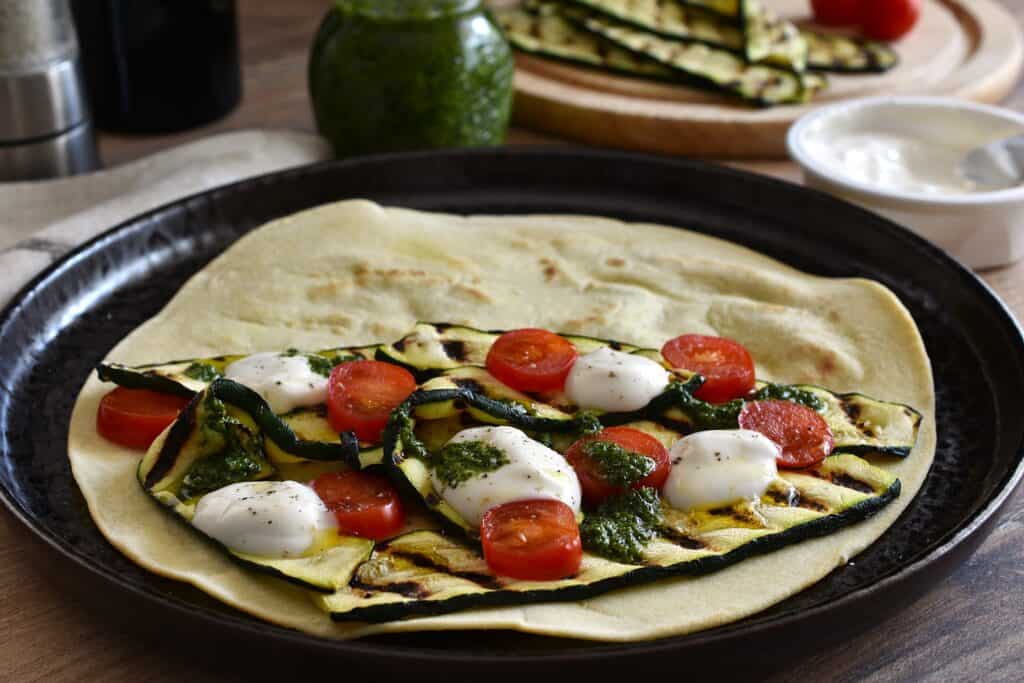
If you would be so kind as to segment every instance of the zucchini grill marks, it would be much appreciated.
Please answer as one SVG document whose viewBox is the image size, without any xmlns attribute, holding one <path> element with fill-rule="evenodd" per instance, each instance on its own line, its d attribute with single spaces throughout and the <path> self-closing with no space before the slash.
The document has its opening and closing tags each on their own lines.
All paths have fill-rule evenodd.
<svg viewBox="0 0 1024 683">
<path fill-rule="evenodd" d="M 384 621 L 413 615 L 445 613 L 478 606 L 578 599 L 663 577 L 708 573 L 755 555 L 837 530 L 871 516 L 899 495 L 899 480 L 860 457 L 872 454 L 906 455 L 914 443 L 921 416 L 910 408 L 857 395 L 837 395 L 817 387 L 798 387 L 816 396 L 821 413 L 836 434 L 837 452 L 809 471 L 782 472 L 760 500 L 707 511 L 679 511 L 662 505 L 662 521 L 636 563 L 618 562 L 587 553 L 578 575 L 560 581 L 528 582 L 493 576 L 465 524 L 431 490 L 429 456 L 453 433 L 470 424 L 512 424 L 561 450 L 597 421 L 630 425 L 669 443 L 700 423 L 709 407 L 691 396 L 702 379 L 680 373 L 674 390 L 638 413 L 607 415 L 574 412 L 559 395 L 523 395 L 498 382 L 481 366 L 498 333 L 451 325 L 422 323 L 396 343 L 344 350 L 347 357 L 371 357 L 405 366 L 418 374 L 421 387 L 393 415 L 383 436 L 383 467 L 398 484 L 433 509 L 447 527 L 461 527 L 469 533 L 440 533 L 432 523 L 382 543 L 334 534 L 322 536 L 303 556 L 280 559 L 260 558 L 224 549 L 236 562 L 314 590 L 317 603 L 337 620 Z M 309 479 L 311 470 L 343 469 L 357 463 L 355 443 L 335 435 L 332 443 L 305 445 L 258 395 L 229 380 L 215 379 L 202 387 L 163 439 L 148 452 L 139 467 L 139 482 L 163 506 L 187 523 L 199 498 L 188 475 L 194 463 L 241 448 L 252 462 L 244 480 Z M 166 390 L 177 384 L 167 377 L 200 360 L 107 370 L 109 380 L 139 386 L 155 377 L 161 379 L 147 387 Z M 567 335 L 582 354 L 606 346 L 660 360 L 660 353 L 612 341 Z"/>
<path fill-rule="evenodd" d="M 679 80 L 677 73 L 649 58 L 637 55 L 597 36 L 579 30 L 555 13 L 534 14 L 519 10 L 506 10 L 497 13 L 497 17 L 511 43 L 522 52 L 590 66 L 626 75 L 670 82 Z"/>
<path fill-rule="evenodd" d="M 813 76 L 806 71 L 853 73 L 881 72 L 898 64 L 897 54 L 885 44 L 802 30 L 778 17 L 757 0 L 566 0 L 559 2 L 528 0 L 522 9 L 507 9 L 497 13 L 513 46 L 532 54 L 554 57 L 630 75 L 668 80 L 671 75 L 651 69 L 651 63 L 661 63 L 674 71 L 680 83 L 733 94 L 762 106 L 804 102 L 828 85 L 823 76 Z M 756 88 L 754 82 L 786 78 L 787 86 Z M 774 70 L 746 73 L 745 66 Z M 604 39 L 596 41 L 586 39 L 586 32 Z M 697 45 L 707 46 L 707 50 L 686 50 Z M 632 61 L 622 54 L 623 50 L 633 53 Z M 774 69 L 792 74 L 782 78 Z M 576 31 L 567 26 L 565 19 L 571 20 Z M 736 81 L 745 81 L 745 87 L 738 87 Z M 731 61 L 723 52 L 738 58 Z"/>
</svg>

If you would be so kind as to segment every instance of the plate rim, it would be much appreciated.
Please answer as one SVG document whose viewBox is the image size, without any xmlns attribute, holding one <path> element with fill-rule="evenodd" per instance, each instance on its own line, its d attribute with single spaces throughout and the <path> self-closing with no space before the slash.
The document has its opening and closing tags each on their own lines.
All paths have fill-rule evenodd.
<svg viewBox="0 0 1024 683">
<path fill-rule="evenodd" d="M 722 644 L 820 616 L 905 583 L 965 544 L 991 523 L 1024 480 L 1024 437 L 1015 449 L 1017 464 L 994 487 L 986 502 L 959 523 L 956 529 L 936 547 L 874 583 L 852 591 L 828 603 L 784 613 L 761 623 L 746 623 L 758 614 L 708 630 L 645 641 L 625 642 L 586 641 L 586 647 L 579 647 L 577 640 L 552 637 L 547 638 L 566 647 L 507 655 L 461 650 L 445 650 L 381 643 L 365 639 L 335 639 L 313 635 L 258 619 L 238 610 L 225 612 L 186 602 L 125 581 L 100 563 L 79 554 L 60 538 L 37 525 L 35 518 L 17 502 L 5 483 L 0 481 L 0 502 L 38 539 L 112 588 L 129 591 L 136 597 L 168 609 L 187 619 L 200 619 L 207 626 L 227 628 L 261 638 L 286 641 L 291 645 L 339 654 L 385 657 L 407 663 L 492 664 L 540 663 L 584 661 L 588 663 L 633 656 L 658 655 L 687 648 Z M 80 258 L 103 248 L 103 242 L 143 225 L 160 214 L 221 193 L 230 193 L 288 176 L 314 174 L 337 167 L 399 163 L 411 160 L 488 156 L 521 158 L 540 155 L 633 163 L 659 164 L 757 182 L 789 192 L 803 192 L 857 211 L 879 228 L 908 241 L 927 256 L 953 269 L 992 304 L 1017 346 L 1024 364 L 1024 329 L 1004 300 L 982 278 L 935 245 L 902 226 L 858 206 L 792 182 L 707 161 L 596 147 L 573 147 L 561 145 L 524 145 L 489 148 L 434 150 L 380 154 L 347 159 L 321 161 L 256 175 L 172 200 L 120 222 L 80 244 L 43 269 L 18 290 L 0 312 L 0 332 L 6 329 L 21 308 L 23 299 Z M 0 459 L 9 455 L 0 450 Z"/>
</svg>

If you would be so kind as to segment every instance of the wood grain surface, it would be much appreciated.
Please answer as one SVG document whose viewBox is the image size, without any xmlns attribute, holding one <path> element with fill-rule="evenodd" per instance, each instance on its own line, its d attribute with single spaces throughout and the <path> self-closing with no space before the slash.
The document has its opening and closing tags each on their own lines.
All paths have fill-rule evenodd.
<svg viewBox="0 0 1024 683">
<path fill-rule="evenodd" d="M 715 155 L 731 158 L 786 158 L 785 133 L 795 120 L 820 103 L 888 93 L 946 95 L 988 103 L 999 101 L 1013 89 L 1024 60 L 1024 44 L 1019 31 L 1009 21 L 1004 6 L 995 0 L 923 0 L 918 26 L 895 46 L 900 56 L 900 67 L 883 74 L 829 75 L 829 85 L 811 104 L 760 109 L 737 103 L 725 97 L 696 90 L 624 77 L 525 55 L 517 57 L 516 96 L 516 120 L 522 124 L 589 144 L 674 154 Z M 808 0 L 772 0 L 771 6 L 782 16 L 798 22 L 810 16 Z"/>
<path fill-rule="evenodd" d="M 12 516 L 3 510 L 0 523 L 0 681 L 137 681 L 304 680 L 301 667 L 295 669 L 275 659 L 274 653 L 177 647 L 174 634 L 162 634 L 143 627 L 147 614 L 123 614 L 93 598 L 94 588 L 81 572 L 36 539 Z M 769 681 L 1024 681 L 1024 493 L 1018 490 L 992 534 L 971 559 L 908 608 L 866 632 L 836 645 L 777 662 Z M 218 131 L 259 126 L 313 130 L 305 87 L 305 67 L 309 42 L 328 0 L 239 0 L 246 95 L 239 109 L 215 124 L 179 135 L 154 137 L 101 136 L 101 151 L 108 166 Z M 1002 295 L 1019 319 L 1024 313 L 1024 261 L 1018 265 L 985 272 L 982 276 Z M 795 180 L 798 173 L 789 163 L 736 163 L 743 168 Z M 545 136 L 517 129 L 510 132 L 509 144 L 559 142 Z M 1019 85 L 1005 104 L 1024 112 L 1024 88 Z M 1019 20 L 1024 19 L 1024 0 L 1003 0 Z M 334 680 L 345 680 L 341 667 L 328 674 Z M 753 652 L 737 655 L 771 658 L 773 653 Z M 685 675 L 685 663 L 680 664 L 679 675 Z"/>
</svg>

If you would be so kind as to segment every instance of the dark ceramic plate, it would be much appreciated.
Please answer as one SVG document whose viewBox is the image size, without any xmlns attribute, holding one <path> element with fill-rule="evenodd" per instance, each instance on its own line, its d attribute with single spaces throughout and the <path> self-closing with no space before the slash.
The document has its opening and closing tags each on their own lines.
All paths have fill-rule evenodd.
<svg viewBox="0 0 1024 683">
<path fill-rule="evenodd" d="M 182 200 L 127 222 L 69 254 L 29 285 L 0 317 L 0 494 L 8 507 L 41 538 L 103 581 L 118 602 L 162 609 L 158 622 L 181 620 L 197 633 L 258 639 L 323 655 L 352 657 L 376 667 L 501 666 L 503 670 L 591 665 L 607 668 L 656 657 L 687 655 L 688 669 L 718 653 L 756 641 L 759 651 L 784 643 L 798 628 L 802 644 L 846 634 L 874 622 L 945 575 L 983 539 L 1003 502 L 1024 474 L 1021 451 L 1024 434 L 1024 346 L 1020 330 L 1002 303 L 974 276 L 938 249 L 888 221 L 827 196 L 785 183 L 703 163 L 610 152 L 521 148 L 388 156 L 311 166 L 257 178 Z M 136 326 L 159 311 L 188 277 L 241 235 L 267 221 L 314 205 L 350 197 L 366 197 L 388 205 L 461 213 L 582 213 L 682 226 L 744 244 L 807 272 L 828 276 L 864 276 L 885 283 L 908 306 L 921 330 L 934 366 L 938 407 L 939 440 L 935 463 L 920 494 L 894 526 L 855 560 L 795 597 L 741 622 L 690 636 L 626 645 L 603 645 L 500 633 L 400 635 L 353 642 L 324 641 L 260 622 L 215 603 L 191 588 L 155 577 L 132 564 L 106 543 L 89 519 L 65 459 L 67 424 L 77 388 L 113 345 Z"/>
</svg>

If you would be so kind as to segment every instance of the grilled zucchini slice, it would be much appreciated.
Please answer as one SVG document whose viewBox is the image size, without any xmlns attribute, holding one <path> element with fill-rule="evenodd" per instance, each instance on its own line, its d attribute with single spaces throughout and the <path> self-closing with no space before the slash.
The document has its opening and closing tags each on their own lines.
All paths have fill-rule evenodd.
<svg viewBox="0 0 1024 683">
<path fill-rule="evenodd" d="M 742 55 L 746 54 L 746 40 L 741 26 L 725 21 L 718 15 L 704 9 L 688 6 L 682 3 L 662 0 L 569 0 L 571 4 L 599 13 L 619 22 L 672 39 L 702 43 Z M 537 12 L 557 12 L 558 4 L 547 2 L 532 2 L 526 7 Z"/>
<path fill-rule="evenodd" d="M 742 0 L 741 10 L 744 30 L 744 54 L 750 62 L 763 62 L 790 69 L 801 74 L 806 69 L 807 63 L 808 47 L 801 33 L 791 22 L 785 21 L 766 7 L 758 0 Z"/>
<path fill-rule="evenodd" d="M 662 38 L 626 25 L 611 21 L 594 13 L 579 12 L 571 7 L 563 13 L 569 20 L 581 28 L 609 40 L 618 45 L 639 55 L 650 57 L 670 68 L 677 70 L 696 82 L 702 82 L 709 89 L 731 94 L 760 106 L 767 106 L 805 102 L 812 93 L 805 85 L 801 75 L 789 70 L 762 64 L 749 64 L 741 57 L 727 51 L 696 43 L 688 43 Z"/>
<path fill-rule="evenodd" d="M 228 390 L 228 380 L 217 380 L 207 389 L 197 394 L 162 438 L 155 441 L 139 465 L 137 477 L 144 490 L 189 526 L 197 503 L 206 492 L 200 486 L 196 492 L 188 490 L 197 484 L 190 478 L 196 464 L 212 458 L 244 458 L 251 468 L 236 467 L 238 481 L 254 481 L 281 478 L 288 471 L 275 468 L 262 449 L 270 436 L 262 430 L 269 407 L 253 410 L 256 401 L 262 401 L 256 394 Z M 356 568 L 369 557 L 373 547 L 373 541 L 330 533 L 326 534 L 303 556 L 288 558 L 264 558 L 231 550 L 196 529 L 205 538 L 220 547 L 235 561 L 245 566 L 289 581 L 314 591 L 331 592 L 347 586 Z M 324 466 L 299 472 L 293 470 L 289 478 L 307 480 L 326 470 Z M 341 469 L 343 464 L 331 463 L 326 469 Z"/>
<path fill-rule="evenodd" d="M 420 322 L 412 332 L 393 344 L 379 346 L 379 358 L 402 364 L 422 377 L 441 376 L 422 386 L 426 390 L 463 388 L 499 401 L 488 406 L 489 419 L 477 412 L 474 417 L 491 422 L 497 420 L 525 428 L 553 430 L 551 424 L 517 422 L 522 414 L 563 420 L 575 418 L 576 408 L 559 394 L 528 395 L 516 392 L 494 379 L 483 368 L 491 346 L 501 333 L 460 326 Z M 879 454 L 900 457 L 907 456 L 915 443 L 922 415 L 907 405 L 882 401 L 857 393 L 837 394 L 818 386 L 800 385 L 789 389 L 813 395 L 815 406 L 827 421 L 835 438 L 835 449 L 864 455 Z M 661 422 L 683 431 L 707 427 L 700 416 L 711 408 L 687 391 L 680 396 L 657 399 L 641 414 L 621 416 L 599 416 L 604 422 L 641 417 Z M 563 335 L 582 355 L 605 346 L 629 353 L 637 353 L 664 364 L 664 359 L 658 351 L 620 342 L 575 335 Z M 439 420 L 458 412 L 449 406 L 445 410 L 420 408 L 416 416 Z M 677 372 L 679 382 L 691 379 L 687 372 Z M 736 427 L 727 414 L 721 427 Z M 768 383 L 758 381 L 757 390 L 764 390 Z M 552 431 L 566 431 L 569 427 Z"/>
<path fill-rule="evenodd" d="M 763 62 L 801 73 L 806 68 L 807 46 L 796 27 L 780 18 L 755 0 L 743 0 L 738 21 L 723 18 L 720 14 L 706 8 L 670 0 L 569 0 L 569 5 L 575 5 L 598 13 L 610 19 L 669 39 L 700 43 L 732 52 L 752 63 Z M 534 0 L 526 6 L 533 11 L 556 12 L 561 5 Z"/>
<path fill-rule="evenodd" d="M 580 31 L 555 14 L 538 15 L 517 9 L 495 10 L 495 16 L 510 43 L 517 49 L 528 54 L 554 58 L 576 64 L 593 67 L 625 75 L 667 82 L 677 82 L 682 79 L 676 72 L 650 59 L 634 54 L 598 37 Z"/>
<path fill-rule="evenodd" d="M 230 364 L 247 356 L 240 354 L 202 358 L 196 358 L 133 366 L 114 363 L 105 363 L 98 366 L 97 371 L 100 379 L 130 388 L 147 389 L 189 397 L 209 386 L 213 381 L 223 376 L 225 368 Z M 306 352 L 290 349 L 284 352 L 306 356 L 326 368 L 348 360 L 374 359 L 377 345 L 359 347 L 342 347 Z"/>
<path fill-rule="evenodd" d="M 638 563 L 617 562 L 586 552 L 579 573 L 567 579 L 547 582 L 520 581 L 492 574 L 478 546 L 470 539 L 431 531 L 417 531 L 378 545 L 370 559 L 358 567 L 349 586 L 315 599 L 336 620 L 382 621 L 418 614 L 441 614 L 466 608 L 545 601 L 568 601 L 585 599 L 619 587 L 652 581 L 667 576 L 698 575 L 715 571 L 748 557 L 767 552 L 807 539 L 828 534 L 873 515 L 900 494 L 900 480 L 851 454 L 836 453 L 812 469 L 797 473 L 783 472 L 759 501 L 709 511 L 687 512 L 671 509 L 662 500 L 662 520 L 655 537 L 645 544 Z M 396 420 L 385 443 L 386 455 L 430 507 L 470 534 L 474 532 L 431 489 L 428 464 Z M 421 396 L 421 405 L 433 400 L 428 391 Z"/>
<path fill-rule="evenodd" d="M 899 57 L 893 48 L 883 43 L 833 34 L 825 34 L 805 30 L 801 32 L 808 47 L 808 68 L 816 71 L 846 73 L 882 73 L 899 65 Z"/>
</svg>

